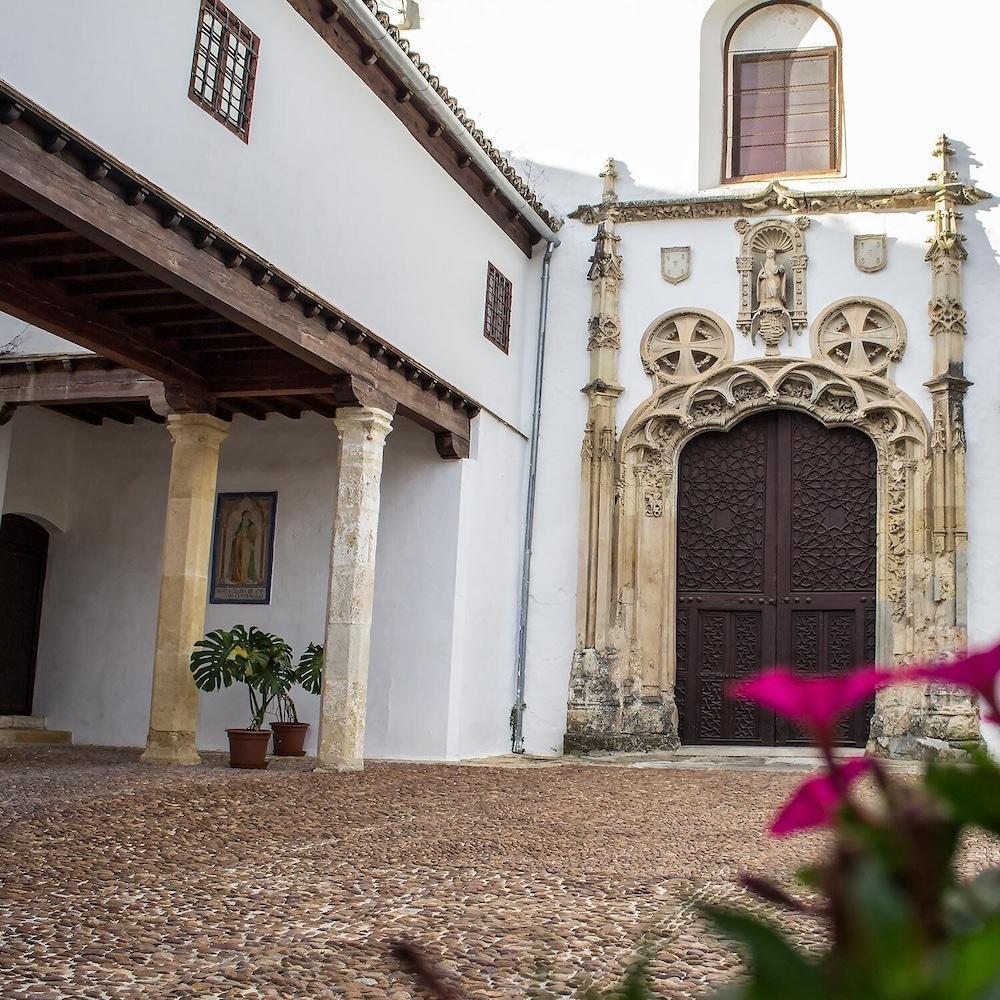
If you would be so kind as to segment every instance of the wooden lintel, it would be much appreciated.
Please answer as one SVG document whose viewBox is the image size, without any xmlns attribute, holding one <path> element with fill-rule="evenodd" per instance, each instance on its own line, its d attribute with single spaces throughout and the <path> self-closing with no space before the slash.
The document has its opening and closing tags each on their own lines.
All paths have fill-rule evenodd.
<svg viewBox="0 0 1000 1000">
<path fill-rule="evenodd" d="M 46 405 L 112 403 L 134 401 L 146 401 L 159 385 L 158 381 L 139 375 L 130 369 L 53 371 L 32 373 L 19 366 L 5 365 L 0 368 L 0 403 L 12 405 Z"/>
</svg>

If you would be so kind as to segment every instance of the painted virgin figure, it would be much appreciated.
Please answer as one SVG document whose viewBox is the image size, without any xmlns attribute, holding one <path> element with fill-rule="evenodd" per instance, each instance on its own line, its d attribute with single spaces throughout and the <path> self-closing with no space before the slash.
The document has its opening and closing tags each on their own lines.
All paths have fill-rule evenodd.
<svg viewBox="0 0 1000 1000">
<path fill-rule="evenodd" d="M 255 585 L 261 582 L 258 567 L 257 545 L 258 539 L 257 527 L 251 518 L 248 510 L 243 509 L 239 523 L 234 530 L 229 546 L 229 564 L 228 582 L 235 585 Z"/>
<path fill-rule="evenodd" d="M 785 310 L 785 268 L 777 262 L 775 249 L 768 249 L 756 279 L 758 307 L 761 311 Z"/>
</svg>

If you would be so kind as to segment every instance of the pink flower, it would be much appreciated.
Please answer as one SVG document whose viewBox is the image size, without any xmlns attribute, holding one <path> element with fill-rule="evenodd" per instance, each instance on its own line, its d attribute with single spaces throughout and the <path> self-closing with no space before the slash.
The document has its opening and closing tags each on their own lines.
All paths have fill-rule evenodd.
<svg viewBox="0 0 1000 1000">
<path fill-rule="evenodd" d="M 873 667 L 864 667 L 850 674 L 827 676 L 804 676 L 795 674 L 789 667 L 777 667 L 749 679 L 732 684 L 729 689 L 730 695 L 752 701 L 798 723 L 820 743 L 829 743 L 838 720 L 857 705 L 899 677 Z"/>
<path fill-rule="evenodd" d="M 902 672 L 903 680 L 925 680 L 938 683 L 957 685 L 971 690 L 979 694 L 989 707 L 983 718 L 989 722 L 1000 725 L 1000 707 L 997 696 L 997 680 L 1000 673 L 1000 644 L 984 651 L 965 655 L 954 660 L 917 666 Z"/>
<path fill-rule="evenodd" d="M 837 775 L 826 773 L 812 777 L 803 782 L 778 813 L 769 830 L 773 836 L 780 837 L 799 831 L 829 824 L 844 800 L 844 792 L 848 786 L 872 767 L 871 761 L 861 757 L 850 759 L 842 765 L 837 764 Z"/>
</svg>

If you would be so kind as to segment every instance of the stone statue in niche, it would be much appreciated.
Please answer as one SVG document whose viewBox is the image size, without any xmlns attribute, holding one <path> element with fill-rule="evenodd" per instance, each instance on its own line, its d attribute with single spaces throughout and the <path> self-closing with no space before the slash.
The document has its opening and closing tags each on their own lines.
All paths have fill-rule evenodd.
<svg viewBox="0 0 1000 1000">
<path fill-rule="evenodd" d="M 778 355 L 778 346 L 786 335 L 790 343 L 793 333 L 806 327 L 805 290 L 805 270 L 807 262 L 803 234 L 810 220 L 804 217 L 792 221 L 768 219 L 752 224 L 746 219 L 738 220 L 735 227 L 742 237 L 737 266 L 740 276 L 740 309 L 736 327 L 755 344 L 758 337 L 764 342 L 766 355 Z"/>
<path fill-rule="evenodd" d="M 759 308 L 766 311 L 785 310 L 785 269 L 777 262 L 775 249 L 767 249 L 765 259 L 757 275 L 757 295 Z"/>
</svg>

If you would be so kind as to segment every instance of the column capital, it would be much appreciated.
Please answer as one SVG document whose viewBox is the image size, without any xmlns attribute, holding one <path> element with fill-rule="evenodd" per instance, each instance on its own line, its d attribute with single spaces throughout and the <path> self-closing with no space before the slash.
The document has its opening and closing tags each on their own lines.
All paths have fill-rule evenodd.
<svg viewBox="0 0 1000 1000">
<path fill-rule="evenodd" d="M 175 444 L 200 444 L 210 447 L 219 448 L 227 435 L 230 427 L 229 423 L 208 413 L 186 412 L 169 414 L 166 419 L 167 430 Z"/>
<path fill-rule="evenodd" d="M 363 406 L 339 407 L 333 419 L 339 434 L 344 438 L 363 434 L 368 440 L 376 440 L 383 442 L 392 429 L 393 414 L 378 407 Z"/>
</svg>

